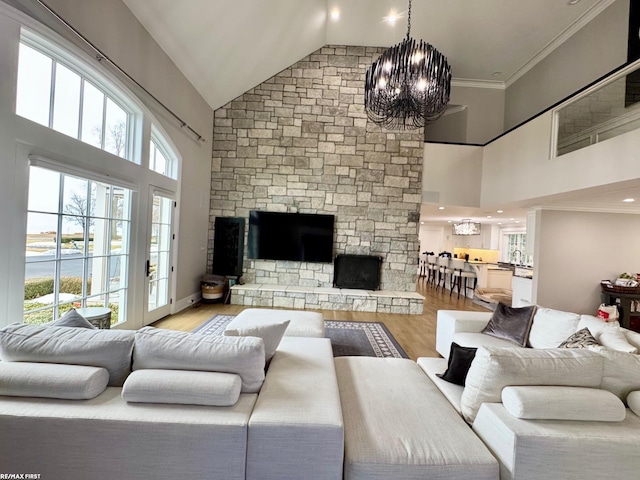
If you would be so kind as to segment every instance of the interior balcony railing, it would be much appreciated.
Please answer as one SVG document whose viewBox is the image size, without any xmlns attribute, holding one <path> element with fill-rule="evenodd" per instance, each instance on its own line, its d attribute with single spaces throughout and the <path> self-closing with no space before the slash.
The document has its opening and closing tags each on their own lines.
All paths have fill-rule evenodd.
<svg viewBox="0 0 640 480">
<path fill-rule="evenodd" d="M 553 111 L 554 115 L 554 148 L 555 156 L 560 156 L 620 135 L 640 127 L 640 61 L 636 61 L 607 77 L 557 106 Z"/>
</svg>

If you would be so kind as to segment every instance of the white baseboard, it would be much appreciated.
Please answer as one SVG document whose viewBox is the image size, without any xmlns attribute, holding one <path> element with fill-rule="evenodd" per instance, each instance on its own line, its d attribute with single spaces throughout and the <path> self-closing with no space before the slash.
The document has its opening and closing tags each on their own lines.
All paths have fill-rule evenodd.
<svg viewBox="0 0 640 480">
<path fill-rule="evenodd" d="M 187 297 L 181 299 L 176 302 L 173 313 L 177 313 L 192 306 L 198 302 L 201 301 L 202 297 L 201 291 L 193 294 Z"/>
</svg>

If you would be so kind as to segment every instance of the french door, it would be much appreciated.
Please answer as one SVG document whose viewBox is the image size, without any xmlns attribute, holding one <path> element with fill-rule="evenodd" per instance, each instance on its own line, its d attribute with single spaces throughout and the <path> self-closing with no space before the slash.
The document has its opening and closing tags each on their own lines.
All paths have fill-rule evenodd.
<svg viewBox="0 0 640 480">
<path fill-rule="evenodd" d="M 175 200 L 173 196 L 152 187 L 149 198 L 150 204 L 149 232 L 146 264 L 144 325 L 147 325 L 170 314 L 172 300 L 171 298 L 173 274 L 172 262 L 174 237 L 173 232 L 173 223 L 175 207 Z"/>
</svg>

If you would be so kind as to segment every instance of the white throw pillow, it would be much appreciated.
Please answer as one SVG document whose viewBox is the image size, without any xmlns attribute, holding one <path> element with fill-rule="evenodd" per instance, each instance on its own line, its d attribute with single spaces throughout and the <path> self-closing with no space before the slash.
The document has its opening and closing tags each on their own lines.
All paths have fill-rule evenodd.
<svg viewBox="0 0 640 480">
<path fill-rule="evenodd" d="M 626 408 L 620 399 L 610 392 L 601 389 L 577 387 L 547 386 L 518 386 L 504 388 L 502 392 L 502 402 L 506 410 L 513 416 L 524 419 L 619 422 L 626 418 Z"/>
<path fill-rule="evenodd" d="M 597 353 L 582 349 L 541 349 L 480 347 L 468 372 L 461 402 L 463 416 L 469 423 L 473 422 L 482 403 L 500 403 L 503 388 L 508 386 L 531 385 L 548 385 L 594 387 L 599 387 L 602 381 L 604 358 Z"/>
<path fill-rule="evenodd" d="M 626 329 L 623 328 L 622 330 L 628 342 L 635 347 L 640 351 L 640 333 Z"/>
<path fill-rule="evenodd" d="M 94 398 L 104 391 L 109 380 L 109 372 L 104 368 L 87 366 L 43 363 L 17 362 L 0 362 L 0 395 L 24 397 L 37 397 L 78 400 L 84 400 Z"/>
<path fill-rule="evenodd" d="M 576 332 L 576 328 L 580 319 L 580 315 L 574 313 L 555 310 L 549 308 L 537 307 L 529 337 L 528 345 L 533 348 L 543 349 L 552 348 L 556 348 L 571 335 Z"/>
<path fill-rule="evenodd" d="M 128 378 L 123 387 L 121 395 L 125 401 L 135 403 L 150 403 L 218 406 L 232 406 L 239 400 L 242 382 L 240 376 L 234 374 L 214 372 L 163 370 L 148 369 L 135 371 Z"/>
<path fill-rule="evenodd" d="M 13 361 L 81 365 L 107 368 L 109 375 L 109 385 L 121 387 L 130 372 L 131 360 L 135 331 L 125 330 L 109 330 L 49 326 L 41 325 L 12 324 L 0 330 L 0 359 L 4 361 Z"/>
<path fill-rule="evenodd" d="M 133 370 L 152 369 L 184 370 L 218 372 L 238 374 L 242 379 L 242 393 L 258 393 L 265 378 L 264 368 L 265 364 L 264 341 L 259 337 L 234 337 L 203 335 L 195 333 L 174 331 L 149 327 L 145 327 L 135 333 L 135 347 L 133 355 Z"/>
<path fill-rule="evenodd" d="M 264 324 L 228 329 L 224 331 L 224 336 L 250 336 L 262 338 L 265 346 L 265 361 L 268 363 L 275 353 L 280 342 L 290 322 L 289 319 L 278 323 Z"/>
<path fill-rule="evenodd" d="M 637 353 L 638 349 L 627 341 L 627 338 L 621 330 L 618 322 L 607 322 L 589 315 L 581 315 L 580 321 L 578 327 L 579 329 L 587 327 L 599 343 L 608 349 L 613 350 L 630 353 Z"/>
<path fill-rule="evenodd" d="M 640 391 L 634 391 L 630 393 L 629 394 L 627 398 L 627 403 L 629 407 L 636 415 L 640 416 Z"/>
</svg>

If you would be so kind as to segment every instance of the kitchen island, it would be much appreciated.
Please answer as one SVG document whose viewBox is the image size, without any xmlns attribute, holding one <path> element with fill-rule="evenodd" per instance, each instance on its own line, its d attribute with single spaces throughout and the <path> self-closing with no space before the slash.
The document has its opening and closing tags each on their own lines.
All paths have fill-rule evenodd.
<svg viewBox="0 0 640 480">
<path fill-rule="evenodd" d="M 495 288 L 512 289 L 512 278 L 513 274 L 511 269 L 499 266 L 497 263 L 491 263 L 479 261 L 468 261 L 469 265 L 475 270 L 477 277 L 477 288 Z"/>
</svg>

